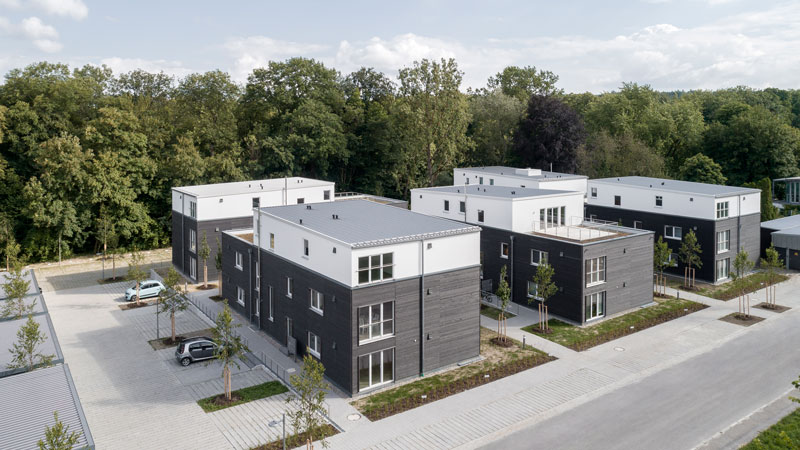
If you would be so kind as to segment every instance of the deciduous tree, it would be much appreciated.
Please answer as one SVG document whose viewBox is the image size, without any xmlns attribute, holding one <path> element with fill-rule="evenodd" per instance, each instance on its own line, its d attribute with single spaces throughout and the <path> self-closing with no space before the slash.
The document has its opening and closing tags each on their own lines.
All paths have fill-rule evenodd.
<svg viewBox="0 0 800 450">
<path fill-rule="evenodd" d="M 683 180 L 702 183 L 724 185 L 728 179 L 723 175 L 721 166 L 712 159 L 705 155 L 698 153 L 685 161 L 679 170 L 679 178 Z"/>
<path fill-rule="evenodd" d="M 10 317 L 18 319 L 26 314 L 30 314 L 34 309 L 36 301 L 35 296 L 30 303 L 26 302 L 27 293 L 30 287 L 30 280 L 25 279 L 24 262 L 15 259 L 12 264 L 11 270 L 4 277 L 6 282 L 1 285 L 6 296 L 0 316 L 5 318 Z"/>
<path fill-rule="evenodd" d="M 39 323 L 35 320 L 32 315 L 29 315 L 27 321 L 20 328 L 17 333 L 17 341 L 9 351 L 12 357 L 12 361 L 6 366 L 10 369 L 16 369 L 25 368 L 28 372 L 39 366 L 50 366 L 55 356 L 41 353 L 39 347 L 47 341 L 47 337 L 40 329 Z"/>
<path fill-rule="evenodd" d="M 750 307 L 749 298 L 746 293 L 747 284 L 746 279 L 747 274 L 751 271 L 754 266 L 754 262 L 751 261 L 747 252 L 742 248 L 737 254 L 734 260 L 733 265 L 734 271 L 730 274 L 733 280 L 734 285 L 737 289 L 739 293 L 739 313 L 749 317 L 749 311 Z"/>
<path fill-rule="evenodd" d="M 500 312 L 498 318 L 498 332 L 499 338 L 502 342 L 506 342 L 506 320 L 505 313 L 510 301 L 511 292 L 507 278 L 507 265 L 502 265 L 498 286 L 496 294 L 500 302 Z"/>
<path fill-rule="evenodd" d="M 204 272 L 203 277 L 203 287 L 205 290 L 208 286 L 207 282 L 208 278 L 208 259 L 210 255 L 210 249 L 208 245 L 207 235 L 204 230 L 198 251 L 198 255 L 203 263 L 203 268 Z"/>
<path fill-rule="evenodd" d="M 577 149 L 585 143 L 586 135 L 582 119 L 568 106 L 555 96 L 532 95 L 529 100 L 525 116 L 522 120 L 518 129 L 514 135 L 513 152 L 515 160 L 523 166 L 548 170 L 552 167 L 553 171 L 568 173 L 574 173 L 577 167 Z"/>
<path fill-rule="evenodd" d="M 327 411 L 325 407 L 325 398 L 330 387 L 323 377 L 325 369 L 322 363 L 308 354 L 303 357 L 303 365 L 301 373 L 289 376 L 291 383 L 297 393 L 287 396 L 287 403 L 295 405 L 297 407 L 288 413 L 289 418 L 296 435 L 304 435 L 307 449 L 312 450 L 314 439 L 322 439 L 322 447 L 327 447 L 325 436 L 322 432 L 327 422 L 324 415 Z"/>
<path fill-rule="evenodd" d="M 760 259 L 760 267 L 767 272 L 766 301 L 768 307 L 775 308 L 776 304 L 776 296 L 775 285 L 777 281 L 778 270 L 785 268 L 784 267 L 784 261 L 780 259 L 778 251 L 775 249 L 774 244 L 771 243 L 770 247 L 765 250 L 765 257 Z"/>
<path fill-rule="evenodd" d="M 686 266 L 684 281 L 684 286 L 689 287 L 694 287 L 694 267 L 701 268 L 702 266 L 702 261 L 700 256 L 702 250 L 695 234 L 693 230 L 691 230 L 683 236 L 683 240 L 679 249 L 679 255 L 681 262 Z"/>
<path fill-rule="evenodd" d="M 559 79 L 558 75 L 550 71 L 542 70 L 532 66 L 519 67 L 517 66 L 508 66 L 494 76 L 489 78 L 487 84 L 488 91 L 500 91 L 505 95 L 513 97 L 526 104 L 532 95 L 559 95 L 564 91 L 555 87 Z"/>
<path fill-rule="evenodd" d="M 539 329 L 543 332 L 547 332 L 549 328 L 548 308 L 546 302 L 554 295 L 558 292 L 558 288 L 553 279 L 555 273 L 553 267 L 547 263 L 540 263 L 537 268 L 533 278 L 535 289 L 533 296 L 528 299 L 529 303 L 534 300 L 538 300 L 540 305 L 539 312 L 539 316 L 540 324 Z"/>
<path fill-rule="evenodd" d="M 171 343 L 176 343 L 175 317 L 176 313 L 187 309 L 189 304 L 186 293 L 182 292 L 181 285 L 182 278 L 174 268 L 170 267 L 164 280 L 165 289 L 159 292 L 160 301 L 159 306 L 160 313 L 169 313 L 171 324 Z"/>
<path fill-rule="evenodd" d="M 215 354 L 215 359 L 219 361 L 223 367 L 224 390 L 225 398 L 231 402 L 231 373 L 233 365 L 240 368 L 239 359 L 244 358 L 245 354 L 250 351 L 248 347 L 241 338 L 234 330 L 242 325 L 234 323 L 229 306 L 226 301 L 224 305 L 223 310 L 218 313 L 212 333 L 213 339 L 217 346 Z"/>
<path fill-rule="evenodd" d="M 654 245 L 654 257 L 653 259 L 655 272 L 659 273 L 656 285 L 660 288 L 656 290 L 662 295 L 666 295 L 666 280 L 664 274 L 664 270 L 669 267 L 674 267 L 677 263 L 671 258 L 672 252 L 667 243 L 664 241 L 661 235 L 658 240 Z"/>
<path fill-rule="evenodd" d="M 136 295 L 136 304 L 140 305 L 140 293 L 141 283 L 146 280 L 148 275 L 143 266 L 144 264 L 144 255 L 135 247 L 131 252 L 129 257 L 127 277 L 130 280 L 135 281 Z"/>
</svg>

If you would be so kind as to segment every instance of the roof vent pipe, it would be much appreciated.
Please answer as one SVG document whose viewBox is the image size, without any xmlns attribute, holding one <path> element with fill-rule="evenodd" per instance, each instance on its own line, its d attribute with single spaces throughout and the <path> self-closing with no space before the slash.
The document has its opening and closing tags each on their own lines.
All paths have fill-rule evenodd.
<svg viewBox="0 0 800 450">
<path fill-rule="evenodd" d="M 299 224 L 302 224 L 303 222 L 302 218 L 300 219 L 299 220 Z"/>
<path fill-rule="evenodd" d="M 307 210 L 311 210 L 312 209 L 311 205 L 307 205 L 306 208 Z"/>
</svg>

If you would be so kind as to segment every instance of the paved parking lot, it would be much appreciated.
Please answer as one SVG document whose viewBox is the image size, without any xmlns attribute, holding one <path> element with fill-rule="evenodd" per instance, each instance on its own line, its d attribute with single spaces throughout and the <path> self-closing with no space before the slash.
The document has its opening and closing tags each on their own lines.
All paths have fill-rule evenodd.
<svg viewBox="0 0 800 450">
<path fill-rule="evenodd" d="M 118 307 L 123 301 L 123 293 L 130 283 L 123 282 L 103 285 L 96 284 L 46 293 L 48 306 L 66 359 L 69 363 L 77 390 L 98 449 L 141 449 L 145 448 L 194 449 L 245 449 L 277 438 L 281 427 L 269 427 L 267 422 L 279 418 L 285 407 L 285 394 L 207 414 L 196 404 L 196 400 L 223 392 L 221 365 L 217 362 L 197 363 L 182 368 L 173 356 L 174 349 L 154 350 L 146 341 L 155 338 L 156 330 L 155 308 L 151 306 L 122 312 Z M 243 361 L 232 377 L 234 389 L 270 381 L 273 377 L 259 367 L 250 369 Z M 209 328 L 211 323 L 191 309 L 176 315 L 176 328 L 179 333 Z M 162 337 L 170 334 L 169 316 L 161 315 L 158 328 Z"/>
</svg>

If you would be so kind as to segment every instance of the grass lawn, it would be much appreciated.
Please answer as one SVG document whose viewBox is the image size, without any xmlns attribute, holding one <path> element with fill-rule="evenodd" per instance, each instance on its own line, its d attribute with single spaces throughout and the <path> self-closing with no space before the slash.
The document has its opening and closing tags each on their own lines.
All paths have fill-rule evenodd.
<svg viewBox="0 0 800 450">
<path fill-rule="evenodd" d="M 720 285 L 702 285 L 696 290 L 691 291 L 707 297 L 725 301 L 733 299 L 738 297 L 740 293 L 731 281 Z M 744 292 L 749 294 L 765 287 L 768 279 L 768 273 L 764 272 L 756 272 L 744 278 L 746 283 Z M 782 282 L 788 279 L 788 275 L 776 274 L 776 283 Z M 682 289 L 682 281 L 678 280 L 677 287 Z"/>
<path fill-rule="evenodd" d="M 773 426 L 763 431 L 752 441 L 740 449 L 745 450 L 774 450 L 795 449 L 800 448 L 800 407 L 793 412 L 786 416 Z"/>
<path fill-rule="evenodd" d="M 498 320 L 499 315 L 501 311 L 499 308 L 492 307 L 487 305 L 481 304 L 480 309 L 480 313 L 485 316 L 495 320 Z M 516 316 L 512 313 L 506 312 L 505 316 L 507 320 Z"/>
<path fill-rule="evenodd" d="M 655 298 L 657 304 L 631 312 L 627 314 L 584 327 L 573 326 L 556 319 L 549 319 L 550 334 L 536 334 L 533 329 L 538 327 L 538 323 L 527 326 L 522 329 L 577 351 L 581 351 L 635 332 L 688 314 L 708 307 L 702 304 L 683 299 L 669 298 Z"/>
<path fill-rule="evenodd" d="M 312 434 L 314 441 L 332 436 L 338 434 L 338 430 L 329 424 L 327 424 L 312 431 Z M 295 434 L 286 437 L 286 448 L 295 448 L 305 445 L 305 436 L 302 436 Z M 278 439 L 267 444 L 251 448 L 251 450 L 282 450 L 284 447 L 281 439 Z"/>
<path fill-rule="evenodd" d="M 206 398 L 196 401 L 206 413 L 211 412 L 234 406 L 255 400 L 269 397 L 287 392 L 288 388 L 276 380 L 233 391 L 232 392 L 232 402 L 228 403 L 224 401 L 224 394 Z"/>
<path fill-rule="evenodd" d="M 350 403 L 370 420 L 378 420 L 498 379 L 555 359 L 547 354 L 530 346 L 522 350 L 520 342 L 509 339 L 514 344 L 509 347 L 502 347 L 492 343 L 491 339 L 498 334 L 487 328 L 481 327 L 480 338 L 480 353 L 485 359 L 481 361 L 424 378 L 361 398 Z"/>
</svg>

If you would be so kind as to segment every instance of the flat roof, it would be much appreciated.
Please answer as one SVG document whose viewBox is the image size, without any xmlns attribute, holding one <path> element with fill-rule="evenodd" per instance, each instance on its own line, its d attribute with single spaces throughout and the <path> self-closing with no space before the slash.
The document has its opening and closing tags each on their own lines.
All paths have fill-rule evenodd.
<svg viewBox="0 0 800 450">
<path fill-rule="evenodd" d="M 762 222 L 760 227 L 776 230 L 783 230 L 796 227 L 800 227 L 800 214 L 799 214 Z"/>
<path fill-rule="evenodd" d="M 412 191 L 420 191 L 439 192 L 457 194 L 464 194 L 472 196 L 476 196 L 513 199 L 516 198 L 525 198 L 546 197 L 568 195 L 585 195 L 580 191 L 570 191 L 512 187 L 493 185 L 467 185 L 463 186 L 446 186 L 412 189 Z"/>
<path fill-rule="evenodd" d="M 273 191 L 278 191 L 285 188 L 292 189 L 327 186 L 332 186 L 336 183 L 327 181 L 301 177 L 288 177 L 281 178 L 224 183 L 177 187 L 171 189 L 197 197 L 214 197 L 232 195 Z"/>
<path fill-rule="evenodd" d="M 420 239 L 426 239 L 481 231 L 480 227 L 413 212 L 409 210 L 361 199 L 348 201 L 315 203 L 261 208 L 263 213 L 293 224 L 298 227 L 308 229 L 337 240 L 356 248 L 377 246 Z"/>
<path fill-rule="evenodd" d="M 474 171 L 516 178 L 524 180 L 551 181 L 567 179 L 587 179 L 588 177 L 584 175 L 570 174 L 555 172 L 541 170 L 539 175 L 527 175 L 516 173 L 519 168 L 504 166 L 483 166 L 479 167 L 456 168 L 455 170 L 465 170 Z"/>
<path fill-rule="evenodd" d="M 37 442 L 44 437 L 45 428 L 54 425 L 54 411 L 58 412 L 59 420 L 69 427 L 69 431 L 81 433 L 75 448 L 94 448 L 94 443 L 69 370 L 66 364 L 60 364 L 53 366 L 0 379 L 0 418 L 0 448 L 10 450 L 37 448 Z"/>
<path fill-rule="evenodd" d="M 609 184 L 614 184 L 644 188 L 651 188 L 663 191 L 669 191 L 721 197 L 751 193 L 760 193 L 759 189 L 711 184 L 668 179 L 649 177 L 633 176 L 611 178 L 593 179 L 590 182 L 597 182 Z"/>
</svg>

